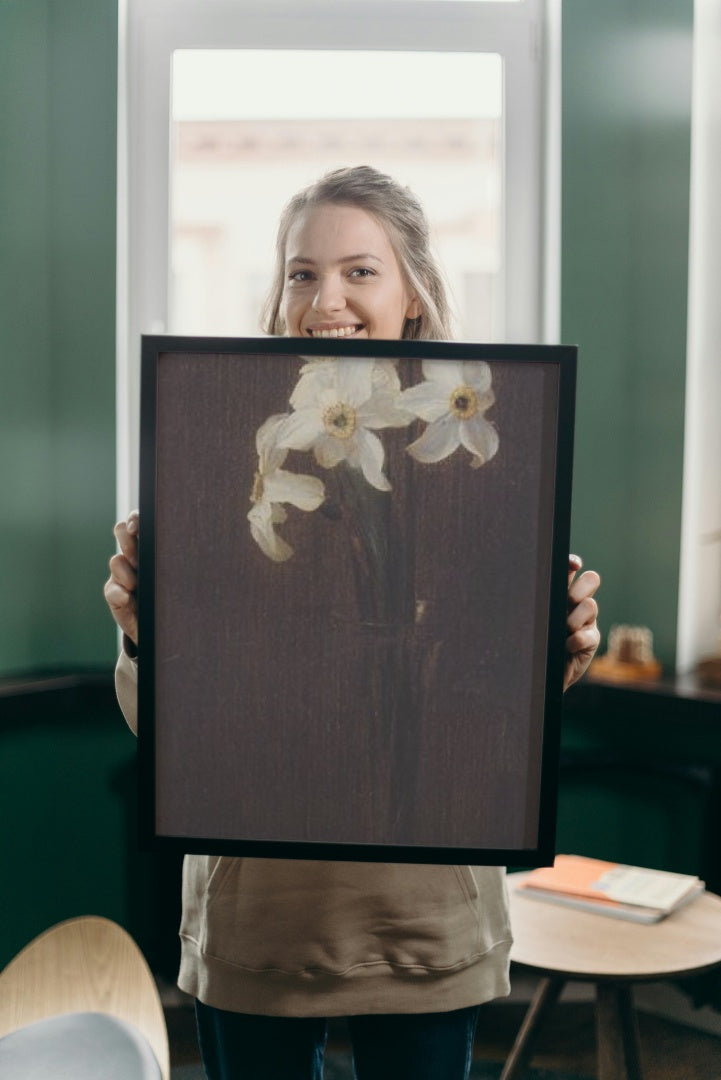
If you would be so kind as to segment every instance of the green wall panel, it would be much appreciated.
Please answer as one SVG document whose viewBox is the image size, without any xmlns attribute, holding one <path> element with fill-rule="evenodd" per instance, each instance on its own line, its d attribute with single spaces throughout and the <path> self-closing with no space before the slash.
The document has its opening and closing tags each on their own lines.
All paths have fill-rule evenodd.
<svg viewBox="0 0 721 1080">
<path fill-rule="evenodd" d="M 117 38 L 117 0 L 0 0 L 0 144 L 4 148 L 0 168 L 0 332 L 3 393 L 0 397 L 0 499 L 4 509 L 0 525 L 0 561 L 4 568 L 2 619 L 0 623 L 0 675 L 59 666 L 84 667 L 110 664 L 116 639 L 100 592 L 113 542 L 114 497 L 115 205 Z"/>
<path fill-rule="evenodd" d="M 126 806 L 118 783 L 123 762 L 135 758 L 135 743 L 115 708 L 95 709 L 92 716 L 81 717 L 56 707 L 46 710 L 40 702 L 33 716 L 21 725 L 3 727 L 0 766 L 0 805 L 4 821 L 14 825 L 3 833 L 3 852 L 13 885 L 2 901 L 3 918 L 0 939 L 0 967 L 38 933 L 59 921 L 82 914 L 100 914 L 128 926 L 129 899 L 129 863 L 127 817 L 133 806 Z"/>
<path fill-rule="evenodd" d="M 0 364 L 2 391 L 0 395 L 0 480 L 0 563 L 3 567 L 2 610 L 0 617 L 0 671 L 32 662 L 32 658 L 44 652 L 46 631 L 36 613 L 47 612 L 52 579 L 51 567 L 52 443 L 51 439 L 52 389 L 48 374 L 49 330 L 48 205 L 49 152 L 47 103 L 48 95 L 47 15 L 44 5 L 16 3 L 0 2 L 0 160 Z"/>
<path fill-rule="evenodd" d="M 605 633 L 617 621 L 649 625 L 654 632 L 657 656 L 671 668 L 675 655 L 683 448 L 689 188 L 692 0 L 611 0 L 601 5 L 585 0 L 570 0 L 563 5 L 562 339 L 579 345 L 579 376 L 573 526 L 573 545 L 603 576 L 601 627 Z"/>
<path fill-rule="evenodd" d="M 118 708 L 110 674 L 56 681 L 70 685 L 35 684 L 32 692 L 0 692 L 0 819 L 5 825 L 2 836 L 6 886 L 0 896 L 0 969 L 29 941 L 54 923 L 83 914 L 103 915 L 120 923 L 131 933 L 155 971 L 172 980 L 177 973 L 180 906 L 180 856 L 139 851 L 137 809 L 138 794 L 137 745 Z"/>
</svg>

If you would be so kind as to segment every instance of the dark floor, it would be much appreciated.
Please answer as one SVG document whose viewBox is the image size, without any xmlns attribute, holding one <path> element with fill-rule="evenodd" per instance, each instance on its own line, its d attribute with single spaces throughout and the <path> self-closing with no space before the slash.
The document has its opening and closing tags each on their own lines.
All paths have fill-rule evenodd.
<svg viewBox="0 0 721 1080">
<path fill-rule="evenodd" d="M 643 1013 L 639 1013 L 639 1029 L 644 1080 L 721 1080 L 721 1038 Z M 533 1061 L 535 1066 L 592 1077 L 596 1075 L 594 1015 L 592 1002 L 560 1002 L 540 1033 Z M 476 1055 L 480 1059 L 502 1062 L 506 1058 L 525 1013 L 525 1004 L 496 1002 L 484 1007 L 478 1029 Z M 171 1051 L 171 1066 L 189 1064 L 199 1060 L 192 1007 L 176 1006 L 166 1010 Z M 331 1031 L 331 1041 L 342 1046 L 346 1038 L 342 1022 L 334 1022 Z"/>
</svg>

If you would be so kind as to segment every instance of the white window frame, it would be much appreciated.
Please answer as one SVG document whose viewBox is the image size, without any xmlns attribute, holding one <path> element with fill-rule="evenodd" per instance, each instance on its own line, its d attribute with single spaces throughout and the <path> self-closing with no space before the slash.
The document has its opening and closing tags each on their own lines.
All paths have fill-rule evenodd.
<svg viewBox="0 0 721 1080">
<path fill-rule="evenodd" d="M 302 0 L 119 0 L 117 351 L 117 504 L 120 517 L 137 503 L 139 428 L 139 358 L 141 333 L 166 333 L 168 308 L 171 63 L 175 49 L 335 49 L 482 52 L 498 52 L 504 59 L 505 160 L 504 247 L 506 314 L 504 341 L 557 341 L 559 324 L 560 232 L 560 0 L 470 0 Z"/>
<path fill-rule="evenodd" d="M 717 191 L 721 177 L 721 151 L 718 135 L 721 112 L 718 89 L 718 74 L 721 57 L 721 0 L 696 0 L 694 9 L 688 312 L 686 374 L 683 492 L 676 665 L 678 674 L 689 674 L 699 662 L 721 653 L 721 524 L 721 432 L 718 416 L 721 399 L 721 367 L 718 349 L 721 321 L 718 293 L 721 282 L 721 255 L 718 244 L 721 216 Z"/>
</svg>

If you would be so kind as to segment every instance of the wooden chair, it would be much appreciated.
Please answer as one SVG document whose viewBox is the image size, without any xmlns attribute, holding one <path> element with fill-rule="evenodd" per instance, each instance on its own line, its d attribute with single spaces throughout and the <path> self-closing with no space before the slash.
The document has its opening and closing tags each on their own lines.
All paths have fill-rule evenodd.
<svg viewBox="0 0 721 1080">
<path fill-rule="evenodd" d="M 508 874 L 513 936 L 512 961 L 543 976 L 503 1070 L 501 1080 L 521 1080 L 530 1061 L 534 1042 L 542 1021 L 547 1017 L 567 981 L 581 981 L 596 984 L 596 1024 L 599 1080 L 643 1080 L 632 994 L 633 983 L 679 978 L 698 974 L 721 966 L 721 898 L 708 891 L 656 924 L 635 923 L 525 897 L 515 887 L 525 874 Z"/>
<path fill-rule="evenodd" d="M 125 930 L 107 918 L 84 916 L 60 923 L 41 934 L 23 949 L 0 974 L 0 1064 L 4 1050 L 10 1053 L 30 1024 L 35 1026 L 23 1042 L 23 1053 L 31 1053 L 33 1045 L 38 1046 L 49 1026 L 41 1027 L 41 1022 L 55 1021 L 55 1030 L 62 1017 L 75 1022 L 72 1039 L 79 1048 L 91 1045 L 76 1034 L 96 1018 L 104 1018 L 121 1041 L 125 1035 L 149 1058 L 143 1047 L 148 1046 L 157 1064 L 156 1075 L 168 1080 L 170 1073 L 168 1040 L 164 1014 L 154 979 L 140 950 Z M 152 1074 L 136 1069 L 127 1075 L 144 1077 Z M 80 1064 L 77 1071 L 62 1074 L 84 1076 Z M 100 1029 L 95 1022 L 96 1037 Z"/>
</svg>

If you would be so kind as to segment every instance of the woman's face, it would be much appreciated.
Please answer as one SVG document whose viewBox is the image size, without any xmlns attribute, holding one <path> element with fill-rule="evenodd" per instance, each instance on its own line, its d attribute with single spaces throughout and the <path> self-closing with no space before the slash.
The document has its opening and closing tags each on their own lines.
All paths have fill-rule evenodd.
<svg viewBox="0 0 721 1080">
<path fill-rule="evenodd" d="M 281 307 L 288 336 L 397 339 L 401 337 L 405 320 L 419 316 L 422 308 L 404 280 L 396 255 L 385 229 L 375 217 L 359 207 L 327 203 L 310 208 L 297 218 L 288 233 L 286 248 L 285 281 Z"/>
</svg>

